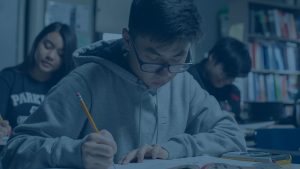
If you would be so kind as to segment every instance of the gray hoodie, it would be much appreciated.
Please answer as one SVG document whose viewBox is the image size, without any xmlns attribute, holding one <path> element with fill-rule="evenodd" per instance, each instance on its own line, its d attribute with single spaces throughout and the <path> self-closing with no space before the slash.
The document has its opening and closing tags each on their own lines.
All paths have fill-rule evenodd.
<svg viewBox="0 0 300 169">
<path fill-rule="evenodd" d="M 50 167 L 63 167 L 82 168 L 81 151 L 82 139 L 93 130 L 79 104 L 79 100 L 76 96 L 76 92 L 80 92 L 88 107 L 95 121 L 98 128 L 107 130 L 111 132 L 118 146 L 118 151 L 115 157 L 115 162 L 128 152 L 145 144 L 159 144 L 168 151 L 170 159 L 207 154 L 217 156 L 230 151 L 245 151 L 245 144 L 243 136 L 233 118 L 226 113 L 222 112 L 217 101 L 199 86 L 190 74 L 186 72 L 177 74 L 170 82 L 155 90 L 147 88 L 137 77 L 130 72 L 125 59 L 122 41 L 103 42 L 102 41 L 77 50 L 74 55 L 78 67 L 55 86 L 49 93 L 41 107 L 22 125 L 15 129 L 15 134 L 9 141 L 3 161 L 4 167 L 17 169 L 21 168 L 36 169 Z"/>
</svg>

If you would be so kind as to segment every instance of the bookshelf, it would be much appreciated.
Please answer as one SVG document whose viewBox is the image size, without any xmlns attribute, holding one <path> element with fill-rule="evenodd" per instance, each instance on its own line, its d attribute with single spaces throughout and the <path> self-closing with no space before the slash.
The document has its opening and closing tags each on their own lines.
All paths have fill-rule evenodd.
<svg viewBox="0 0 300 169">
<path fill-rule="evenodd" d="M 242 83 L 241 89 L 243 102 L 246 106 L 252 103 L 272 103 L 277 102 L 285 105 L 285 111 L 292 111 L 291 107 L 293 106 L 294 97 L 299 88 L 300 66 L 300 2 L 295 0 L 229 0 L 229 25 L 233 26 L 238 24 L 242 24 L 244 29 L 243 31 L 242 40 L 248 45 L 252 61 L 252 70 L 247 78 Z"/>
</svg>

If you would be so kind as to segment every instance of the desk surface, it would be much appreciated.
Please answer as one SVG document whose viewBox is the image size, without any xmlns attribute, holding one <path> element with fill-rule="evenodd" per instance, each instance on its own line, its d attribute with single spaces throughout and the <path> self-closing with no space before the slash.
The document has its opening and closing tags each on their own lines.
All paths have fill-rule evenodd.
<svg viewBox="0 0 300 169">
<path fill-rule="evenodd" d="M 283 169 L 300 169 L 300 164 L 291 164 L 287 166 L 284 166 Z"/>
</svg>

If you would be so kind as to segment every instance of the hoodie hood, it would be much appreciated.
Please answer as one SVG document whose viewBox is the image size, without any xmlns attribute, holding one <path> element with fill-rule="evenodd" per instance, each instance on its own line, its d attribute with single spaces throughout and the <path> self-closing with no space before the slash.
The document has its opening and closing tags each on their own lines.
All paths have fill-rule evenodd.
<svg viewBox="0 0 300 169">
<path fill-rule="evenodd" d="M 117 40 L 103 41 L 99 41 L 87 46 L 77 49 L 73 54 L 73 56 L 76 67 L 78 67 L 84 64 L 95 63 L 105 67 L 113 72 L 119 76 L 126 79 L 138 84 L 145 84 L 135 76 L 132 72 L 128 64 L 127 58 L 128 52 L 123 46 L 125 46 L 121 38 Z"/>
<path fill-rule="evenodd" d="M 124 55 L 128 52 L 123 48 L 123 44 L 122 39 L 117 39 L 119 40 L 103 41 L 99 41 L 87 46 L 77 49 L 73 54 L 74 59 L 76 66 L 79 66 L 83 64 L 91 62 L 103 64 L 103 58 L 104 60 L 108 60 L 127 69 L 128 67 L 126 63 L 126 58 Z"/>
</svg>

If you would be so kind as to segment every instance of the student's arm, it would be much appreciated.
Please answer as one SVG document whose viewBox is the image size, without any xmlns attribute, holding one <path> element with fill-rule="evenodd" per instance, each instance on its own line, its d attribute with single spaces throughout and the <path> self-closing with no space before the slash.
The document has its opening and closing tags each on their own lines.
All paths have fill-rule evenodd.
<svg viewBox="0 0 300 169">
<path fill-rule="evenodd" d="M 232 84 L 232 85 L 228 86 L 230 87 L 229 90 L 228 103 L 231 109 L 231 113 L 232 111 L 235 115 L 235 118 L 239 123 L 241 120 L 240 114 L 241 110 L 241 105 L 240 107 L 241 100 L 241 96 L 240 91 L 236 86 Z"/>
<path fill-rule="evenodd" d="M 96 169 L 106 169 L 112 164 L 114 155 L 117 147 L 110 133 L 104 130 L 98 133 L 91 133 L 84 137 L 81 133 L 88 124 L 87 119 L 81 107 L 76 93 L 80 92 L 88 107 L 91 107 L 91 92 L 89 87 L 83 77 L 75 72 L 73 72 L 60 82 L 51 90 L 39 109 L 28 118 L 24 124 L 16 127 L 15 132 L 4 151 L 5 153 L 2 160 L 3 168 L 73 168 Z"/>
<path fill-rule="evenodd" d="M 8 142 L 5 155 L 2 162 L 4 168 L 35 168 L 58 167 L 70 167 L 77 166 L 82 167 L 81 160 L 81 153 L 80 146 L 82 142 L 78 137 L 82 127 L 83 127 L 85 118 L 79 111 L 81 109 L 77 98 L 74 92 L 79 89 L 86 101 L 90 101 L 87 88 L 82 88 L 86 85 L 82 79 L 77 75 L 73 73 L 52 89 L 47 97 L 37 111 L 30 116 L 25 123 L 15 128 L 15 132 L 12 137 Z"/>
<path fill-rule="evenodd" d="M 50 168 L 54 167 L 69 168 L 84 168 L 88 169 L 101 168 L 106 168 L 111 165 L 113 156 L 116 150 L 116 145 L 111 136 L 108 132 L 92 133 L 84 137 L 81 134 L 87 124 L 87 119 L 81 108 L 76 92 L 80 92 L 89 108 L 91 105 L 91 93 L 88 86 L 83 77 L 75 72 L 73 72 L 64 79 L 53 88 L 37 111 L 28 118 L 25 123 L 15 128 L 15 133 L 9 141 L 5 150 L 5 154 L 2 161 L 4 168 Z"/>
<path fill-rule="evenodd" d="M 245 142 L 244 137 L 233 118 L 226 113 L 222 112 L 218 103 L 214 98 L 204 91 L 192 80 L 190 88 L 191 95 L 190 102 L 190 115 L 186 133 L 175 136 L 168 141 L 160 145 L 168 152 L 168 158 L 171 159 L 183 157 L 195 156 L 200 155 L 207 154 L 217 156 L 221 155 L 223 153 L 231 151 L 245 151 Z"/>
</svg>

